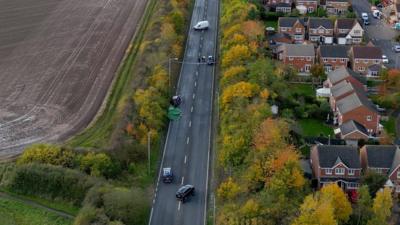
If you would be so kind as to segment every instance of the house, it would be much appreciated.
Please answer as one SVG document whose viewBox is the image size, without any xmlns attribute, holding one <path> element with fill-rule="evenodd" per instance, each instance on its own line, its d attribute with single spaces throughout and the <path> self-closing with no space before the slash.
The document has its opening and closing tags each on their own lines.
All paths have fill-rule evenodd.
<svg viewBox="0 0 400 225">
<path fill-rule="evenodd" d="M 309 40 L 316 43 L 332 44 L 333 42 L 334 26 L 333 22 L 329 19 L 325 18 L 310 18 L 308 22 L 308 30 Z"/>
<path fill-rule="evenodd" d="M 345 140 L 347 145 L 354 146 L 358 146 L 358 141 L 361 140 L 367 140 L 369 139 L 369 135 L 367 129 L 361 124 L 356 121 L 352 120 L 350 120 L 342 124 L 336 129 L 334 133 L 341 139 Z"/>
<path fill-rule="evenodd" d="M 350 4 L 349 0 L 325 0 L 325 9 L 326 9 L 328 14 L 333 15 L 343 15 L 347 12 L 350 5 Z"/>
<path fill-rule="evenodd" d="M 336 102 L 336 108 L 334 111 L 335 116 L 334 121 L 336 121 L 339 126 L 348 121 L 353 120 L 364 126 L 367 130 L 368 134 L 375 135 L 379 133 L 379 126 L 380 116 L 377 111 L 376 106 L 365 96 L 357 92 L 353 92 L 353 93 L 337 101 Z"/>
<path fill-rule="evenodd" d="M 318 49 L 318 55 L 319 61 L 324 67 L 326 72 L 328 73 L 332 71 L 333 70 L 338 69 L 341 67 L 347 67 L 349 60 L 348 54 L 347 50 L 345 46 L 335 45 L 321 45 Z"/>
<path fill-rule="evenodd" d="M 365 78 L 356 73 L 350 69 L 345 67 L 341 67 L 328 73 L 327 78 L 327 79 L 324 83 L 324 87 L 330 88 L 344 80 L 351 82 L 353 85 L 360 89 L 366 90 L 366 82 Z"/>
<path fill-rule="evenodd" d="M 349 44 L 359 44 L 363 41 L 364 30 L 357 20 L 358 19 L 342 18 L 338 18 L 335 22 L 335 36 L 337 43 L 342 45 Z"/>
<path fill-rule="evenodd" d="M 275 10 L 276 12 L 289 13 L 291 12 L 292 5 L 291 1 L 286 0 L 287 2 L 291 2 L 290 3 L 282 2 L 275 5 Z"/>
<path fill-rule="evenodd" d="M 352 94 L 356 92 L 360 94 L 366 95 L 365 90 L 365 89 L 358 87 L 348 80 L 342 80 L 342 81 L 338 83 L 330 88 L 330 92 L 331 92 L 329 100 L 331 107 L 331 108 L 334 112 L 336 108 L 336 102 L 346 97 L 351 94 Z"/>
<path fill-rule="evenodd" d="M 303 43 L 305 39 L 305 22 L 303 18 L 287 17 L 280 17 L 278 20 L 278 33 L 285 34 L 289 34 L 294 42 L 297 43 Z"/>
<path fill-rule="evenodd" d="M 393 145 L 365 145 L 360 149 L 360 153 L 361 165 L 365 173 L 369 171 L 373 171 L 387 177 L 388 180 L 385 185 L 394 188 L 396 193 L 400 193 L 400 173 L 399 169 L 400 163 L 400 150 L 397 146 Z"/>
<path fill-rule="evenodd" d="M 366 46 L 354 46 L 351 48 L 350 55 L 351 66 L 354 71 L 364 75 L 366 75 L 368 71 L 368 68 L 373 65 L 376 64 L 380 66 L 382 65 L 382 51 L 380 48 L 373 46 L 368 45 Z"/>
<path fill-rule="evenodd" d="M 311 44 L 282 44 L 282 45 L 278 47 L 278 59 L 282 61 L 285 64 L 290 65 L 297 69 L 300 73 L 309 73 L 312 65 L 315 63 L 315 50 L 313 45 Z"/>
<path fill-rule="evenodd" d="M 300 6 L 304 6 L 307 12 L 310 13 L 311 13 L 317 10 L 318 6 L 318 0 L 295 0 L 296 7 Z"/>
<path fill-rule="evenodd" d="M 342 189 L 346 191 L 350 191 L 354 190 L 358 188 L 362 169 L 359 156 L 357 147 L 341 145 L 316 145 L 312 147 L 311 152 L 310 159 L 314 177 L 318 182 L 320 188 L 326 184 L 335 183 L 339 185 Z"/>
<path fill-rule="evenodd" d="M 375 78 L 379 77 L 379 73 L 382 68 L 382 66 L 377 64 L 374 64 L 368 67 L 366 76 L 368 77 Z"/>
</svg>

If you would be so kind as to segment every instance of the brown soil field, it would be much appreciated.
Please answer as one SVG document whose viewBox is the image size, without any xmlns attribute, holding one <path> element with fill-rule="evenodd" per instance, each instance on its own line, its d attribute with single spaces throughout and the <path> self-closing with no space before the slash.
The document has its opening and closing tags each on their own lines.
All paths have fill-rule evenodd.
<svg viewBox="0 0 400 225">
<path fill-rule="evenodd" d="M 109 89 L 119 64 L 131 39 L 139 25 L 140 20 L 145 10 L 147 0 L 0 0 L 0 158 L 6 158 L 19 154 L 26 145 L 37 142 L 53 142 L 63 140 L 80 131 L 87 126 L 97 113 Z"/>
</svg>

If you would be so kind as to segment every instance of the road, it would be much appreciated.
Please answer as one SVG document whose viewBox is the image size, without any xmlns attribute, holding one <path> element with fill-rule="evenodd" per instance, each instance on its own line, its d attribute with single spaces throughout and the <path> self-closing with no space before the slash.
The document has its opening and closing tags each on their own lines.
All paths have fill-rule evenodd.
<svg viewBox="0 0 400 225">
<path fill-rule="evenodd" d="M 211 26 L 205 31 L 197 31 L 190 29 L 177 89 L 177 93 L 182 96 L 183 100 L 181 105 L 182 117 L 176 121 L 170 122 L 160 170 L 160 174 L 156 186 L 152 209 L 148 225 L 204 225 L 206 221 L 207 195 L 211 136 L 211 123 L 213 102 L 214 74 L 215 67 L 205 64 L 198 64 L 198 56 L 216 55 L 216 49 L 219 7 L 219 0 L 195 0 L 191 22 L 191 28 L 200 20 L 208 20 Z M 183 184 L 191 184 L 195 186 L 196 195 L 190 198 L 185 204 L 181 204 L 175 197 L 175 193 Z M 160 179 L 162 167 L 171 167 L 174 174 L 174 183 L 165 185 Z"/>
<path fill-rule="evenodd" d="M 132 37 L 136 31 L 147 4 L 147 0 L 14 0 L 0 0 L 0 154 L 0 158 L 12 157 L 20 153 L 25 146 L 35 142 L 46 142 L 61 141 L 66 139 L 80 131 L 88 125 L 97 113 L 108 91 L 117 69 Z"/>
<path fill-rule="evenodd" d="M 377 46 L 381 48 L 384 54 L 388 56 L 389 60 L 389 64 L 385 65 L 390 68 L 400 67 L 400 57 L 399 59 L 400 54 L 392 51 L 392 46 L 396 43 L 392 40 L 400 33 L 392 29 L 390 25 L 383 20 L 373 18 L 371 11 L 371 6 L 368 0 L 353 0 L 352 5 L 354 10 L 360 18 L 362 12 L 367 12 L 369 16 L 371 24 L 367 26 L 363 26 L 366 31 L 367 37 Z M 395 65 L 397 60 L 397 66 Z"/>
</svg>

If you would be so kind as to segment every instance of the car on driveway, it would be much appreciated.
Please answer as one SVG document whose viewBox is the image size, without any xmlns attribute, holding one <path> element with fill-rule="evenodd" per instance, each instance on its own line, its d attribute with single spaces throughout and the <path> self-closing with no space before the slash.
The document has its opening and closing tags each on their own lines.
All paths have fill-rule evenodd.
<svg viewBox="0 0 400 225">
<path fill-rule="evenodd" d="M 163 174 L 162 178 L 164 183 L 171 183 L 173 180 L 173 175 L 172 171 L 170 167 L 166 167 L 168 168 L 163 168 Z"/>
<path fill-rule="evenodd" d="M 382 61 L 384 64 L 388 64 L 389 62 L 389 60 L 387 56 L 386 55 L 382 55 Z"/>
<path fill-rule="evenodd" d="M 367 13 L 365 12 L 364 11 L 361 15 L 361 18 L 364 20 L 368 20 L 369 18 Z"/>
<path fill-rule="evenodd" d="M 392 49 L 393 51 L 397 53 L 398 52 L 400 52 L 400 45 L 398 44 L 397 44 L 393 46 Z"/>
<path fill-rule="evenodd" d="M 363 19 L 363 24 L 365 25 L 369 25 L 370 23 L 368 19 Z"/>
<path fill-rule="evenodd" d="M 176 193 L 176 198 L 183 203 L 185 203 L 185 202 L 190 195 L 194 196 L 195 189 L 193 185 L 188 184 L 179 188 L 177 192 Z"/>
</svg>

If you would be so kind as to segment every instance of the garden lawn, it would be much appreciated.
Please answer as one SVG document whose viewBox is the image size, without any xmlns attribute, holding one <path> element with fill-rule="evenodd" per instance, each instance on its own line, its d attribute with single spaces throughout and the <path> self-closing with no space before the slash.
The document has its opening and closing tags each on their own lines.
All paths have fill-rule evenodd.
<svg viewBox="0 0 400 225">
<path fill-rule="evenodd" d="M 265 21 L 265 26 L 268 27 L 275 27 L 273 28 L 277 29 L 277 23 L 278 23 L 275 19 L 275 21 L 270 20 L 272 21 Z"/>
<path fill-rule="evenodd" d="M 326 138 L 329 135 L 333 136 L 333 129 L 330 127 L 324 124 L 324 122 L 319 120 L 313 119 L 303 119 L 297 121 L 302 131 L 302 135 L 306 137 L 312 136 L 313 137 L 320 136 L 321 132 Z"/>
<path fill-rule="evenodd" d="M 314 97 L 316 96 L 315 90 L 313 89 L 311 84 L 290 84 L 290 91 L 293 93 L 297 93 L 298 95 Z"/>
<path fill-rule="evenodd" d="M 381 121 L 382 125 L 383 125 L 385 130 L 390 136 L 395 137 L 396 137 L 396 126 L 395 128 L 396 124 L 395 119 L 394 117 L 389 117 L 389 120 L 387 121 Z"/>
<path fill-rule="evenodd" d="M 43 209 L 36 208 L 32 206 L 26 205 L 20 202 L 8 199 L 0 198 L 0 225 L 69 225 L 73 223 L 72 219 L 68 219 L 61 217 L 54 213 L 47 211 Z"/>
</svg>

